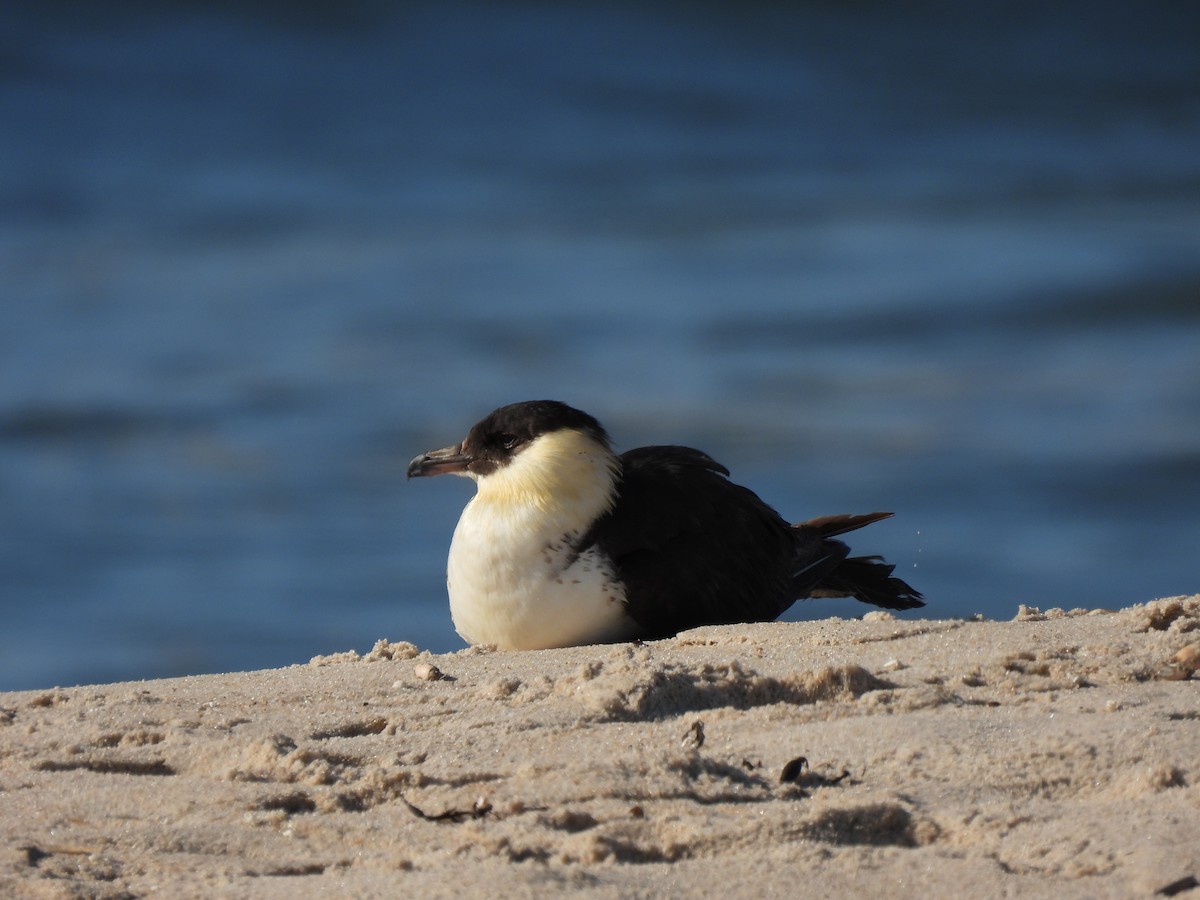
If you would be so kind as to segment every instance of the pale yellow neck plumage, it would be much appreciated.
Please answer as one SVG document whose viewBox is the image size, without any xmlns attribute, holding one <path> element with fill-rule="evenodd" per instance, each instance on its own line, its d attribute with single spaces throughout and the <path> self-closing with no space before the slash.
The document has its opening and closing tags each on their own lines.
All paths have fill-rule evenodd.
<svg viewBox="0 0 1200 900">
<path fill-rule="evenodd" d="M 617 457 L 585 433 L 570 428 L 541 435 L 515 456 L 509 465 L 477 480 L 478 492 L 475 502 L 518 511 L 535 510 L 542 515 L 581 519 L 586 524 L 610 509 L 615 497 L 613 487 L 619 464 Z"/>
</svg>

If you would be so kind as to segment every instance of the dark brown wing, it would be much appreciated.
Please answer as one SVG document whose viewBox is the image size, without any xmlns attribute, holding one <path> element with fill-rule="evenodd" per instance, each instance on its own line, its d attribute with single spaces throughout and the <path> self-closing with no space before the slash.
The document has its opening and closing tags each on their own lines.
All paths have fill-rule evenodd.
<svg viewBox="0 0 1200 900">
<path fill-rule="evenodd" d="M 618 503 L 587 532 L 579 549 L 595 544 L 612 560 L 625 587 L 628 614 L 654 639 L 706 624 L 724 624 L 774 620 L 797 599 L 810 596 L 854 596 L 865 602 L 897 609 L 921 606 L 920 594 L 892 575 L 892 568 L 877 557 L 846 558 L 850 548 L 832 537 L 888 517 L 891 513 L 823 517 L 792 526 L 751 491 L 727 480 L 728 470 L 699 450 L 677 446 L 650 446 L 623 453 Z"/>
<path fill-rule="evenodd" d="M 652 446 L 629 451 L 621 456 L 622 471 L 618 502 L 613 511 L 595 523 L 584 543 L 595 543 L 613 561 L 626 590 L 628 613 L 654 638 L 699 625 L 773 620 L 798 597 L 792 588 L 797 568 L 812 566 L 814 574 L 832 569 L 830 553 L 845 555 L 844 544 L 827 549 L 815 545 L 800 558 L 794 529 L 752 492 L 727 480 L 728 470 L 697 449 L 675 446 Z"/>
</svg>

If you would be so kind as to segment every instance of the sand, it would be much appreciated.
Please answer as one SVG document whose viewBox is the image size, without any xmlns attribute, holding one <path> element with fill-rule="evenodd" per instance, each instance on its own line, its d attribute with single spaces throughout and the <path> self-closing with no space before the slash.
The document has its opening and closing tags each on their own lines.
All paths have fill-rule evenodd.
<svg viewBox="0 0 1200 900">
<path fill-rule="evenodd" d="M 702 628 L 659 642 L 528 652 L 473 650 L 433 656 L 405 643 L 380 642 L 366 656 L 349 652 L 277 670 L 0 694 L 0 895 L 22 897 L 240 896 L 269 897 L 523 896 L 1060 897 L 1200 896 L 1200 773 L 1200 594 L 1107 611 L 1021 610 L 1014 621 L 903 620 L 875 611 L 862 619 Z"/>
</svg>

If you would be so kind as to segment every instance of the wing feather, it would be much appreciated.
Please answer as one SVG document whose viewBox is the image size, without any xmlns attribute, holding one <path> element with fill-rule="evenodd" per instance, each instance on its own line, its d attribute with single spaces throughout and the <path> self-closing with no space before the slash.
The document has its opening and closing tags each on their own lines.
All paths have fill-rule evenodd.
<svg viewBox="0 0 1200 900">
<path fill-rule="evenodd" d="M 727 480 L 728 470 L 703 452 L 678 445 L 639 448 L 621 455 L 620 501 L 585 537 L 584 544 L 595 543 L 612 560 L 626 589 L 628 613 L 654 638 L 699 625 L 772 620 L 792 603 L 791 584 L 796 569 L 795 540 L 791 526 L 752 492 Z"/>
</svg>

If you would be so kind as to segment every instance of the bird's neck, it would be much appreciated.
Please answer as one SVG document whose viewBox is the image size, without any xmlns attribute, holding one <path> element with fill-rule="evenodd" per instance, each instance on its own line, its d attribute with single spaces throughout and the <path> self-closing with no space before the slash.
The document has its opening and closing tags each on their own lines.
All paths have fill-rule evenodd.
<svg viewBox="0 0 1200 900">
<path fill-rule="evenodd" d="M 478 480 L 478 493 L 471 505 L 487 508 L 490 515 L 512 519 L 514 525 L 538 523 L 534 531 L 560 534 L 583 533 L 595 519 L 610 510 L 615 500 L 620 461 L 609 449 L 588 435 L 574 430 L 562 430 L 542 435 L 517 455 L 510 464 Z"/>
</svg>

